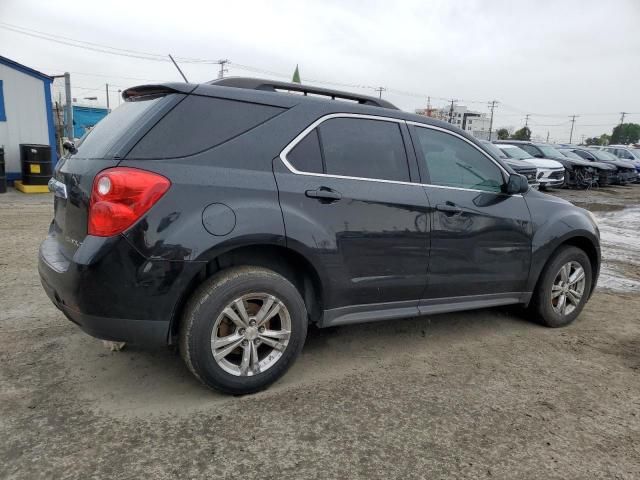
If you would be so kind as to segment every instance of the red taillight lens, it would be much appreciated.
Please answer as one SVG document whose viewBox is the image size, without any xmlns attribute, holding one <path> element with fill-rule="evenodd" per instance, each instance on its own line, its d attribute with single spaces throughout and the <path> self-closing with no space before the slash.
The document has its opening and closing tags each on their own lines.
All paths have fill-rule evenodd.
<svg viewBox="0 0 640 480">
<path fill-rule="evenodd" d="M 132 225 L 160 199 L 169 188 L 171 184 L 167 178 L 161 175 L 143 170 L 125 167 L 117 167 L 103 170 L 95 177 L 91 194 L 88 219 L 88 234 L 96 236 L 112 236 L 122 232 Z"/>
</svg>

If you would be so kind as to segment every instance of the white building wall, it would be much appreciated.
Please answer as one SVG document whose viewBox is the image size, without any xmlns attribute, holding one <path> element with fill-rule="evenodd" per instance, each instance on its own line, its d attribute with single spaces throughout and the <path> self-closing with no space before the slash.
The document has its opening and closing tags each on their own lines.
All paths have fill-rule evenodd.
<svg viewBox="0 0 640 480">
<path fill-rule="evenodd" d="M 6 121 L 0 121 L 0 146 L 4 146 L 6 169 L 7 173 L 21 172 L 20 163 L 19 143 L 27 143 L 49 145 L 49 137 L 44 89 L 44 82 L 40 80 L 0 63 L 0 78 L 3 82 L 4 103 L 6 115 Z"/>
</svg>

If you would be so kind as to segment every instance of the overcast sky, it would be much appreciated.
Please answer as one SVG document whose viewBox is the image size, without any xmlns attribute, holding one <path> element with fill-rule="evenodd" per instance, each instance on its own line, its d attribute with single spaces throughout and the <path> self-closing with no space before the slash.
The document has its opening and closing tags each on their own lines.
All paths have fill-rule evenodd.
<svg viewBox="0 0 640 480">
<path fill-rule="evenodd" d="M 344 89 L 375 95 L 372 87 L 385 86 L 384 97 L 408 112 L 425 106 L 429 95 L 434 106 L 444 106 L 446 97 L 487 113 L 487 100 L 499 100 L 494 126 L 521 127 L 526 113 L 532 114 L 529 124 L 534 133 L 560 142 L 569 140 L 569 115 L 578 114 L 573 139 L 608 132 L 619 120 L 621 111 L 632 112 L 626 120 L 640 122 L 640 0 L 417 1 L 318 1 L 220 2 L 212 0 L 199 2 L 125 1 L 58 0 L 51 2 L 28 0 L 0 0 L 0 54 L 49 74 L 72 73 L 73 95 L 83 102 L 86 96 L 98 96 L 97 104 L 105 104 L 105 82 L 111 83 L 111 107 L 118 102 L 117 90 L 145 82 L 181 79 L 171 63 L 108 54 L 62 44 L 15 32 L 15 27 L 123 49 L 209 60 L 230 59 L 229 74 L 287 79 L 276 75 L 290 76 L 298 63 L 303 83 L 321 81 L 364 86 Z M 218 66 L 213 64 L 182 63 L 182 67 L 191 82 L 216 78 Z"/>
</svg>

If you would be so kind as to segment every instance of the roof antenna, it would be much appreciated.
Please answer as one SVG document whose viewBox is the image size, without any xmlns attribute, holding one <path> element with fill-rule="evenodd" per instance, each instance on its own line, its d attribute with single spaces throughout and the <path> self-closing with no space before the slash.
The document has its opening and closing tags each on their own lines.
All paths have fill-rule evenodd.
<svg viewBox="0 0 640 480">
<path fill-rule="evenodd" d="M 174 59 L 170 53 L 169 55 L 168 55 L 171 60 L 180 74 L 183 78 L 185 82 L 185 83 L 189 83 L 186 77 Z"/>
</svg>

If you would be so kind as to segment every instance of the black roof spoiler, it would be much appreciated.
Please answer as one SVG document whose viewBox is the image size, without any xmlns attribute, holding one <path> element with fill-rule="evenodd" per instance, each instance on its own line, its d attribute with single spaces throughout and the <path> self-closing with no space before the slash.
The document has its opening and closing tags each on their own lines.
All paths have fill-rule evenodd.
<svg viewBox="0 0 640 480">
<path fill-rule="evenodd" d="M 398 110 L 396 106 L 386 100 L 364 95 L 312 86 L 295 83 L 270 80 L 257 78 L 243 77 L 226 77 L 228 78 L 219 79 L 206 82 L 207 85 L 240 88 L 276 92 L 280 91 L 293 92 L 301 92 L 306 96 L 308 95 L 328 97 L 334 100 L 339 99 L 354 101 L 360 104 Z"/>
<path fill-rule="evenodd" d="M 138 97 L 143 97 L 161 95 L 172 93 L 184 93 L 186 94 L 191 93 L 198 85 L 186 83 L 175 83 L 149 84 L 132 87 L 127 89 L 122 92 L 122 98 L 125 100 L 132 100 Z"/>
</svg>

